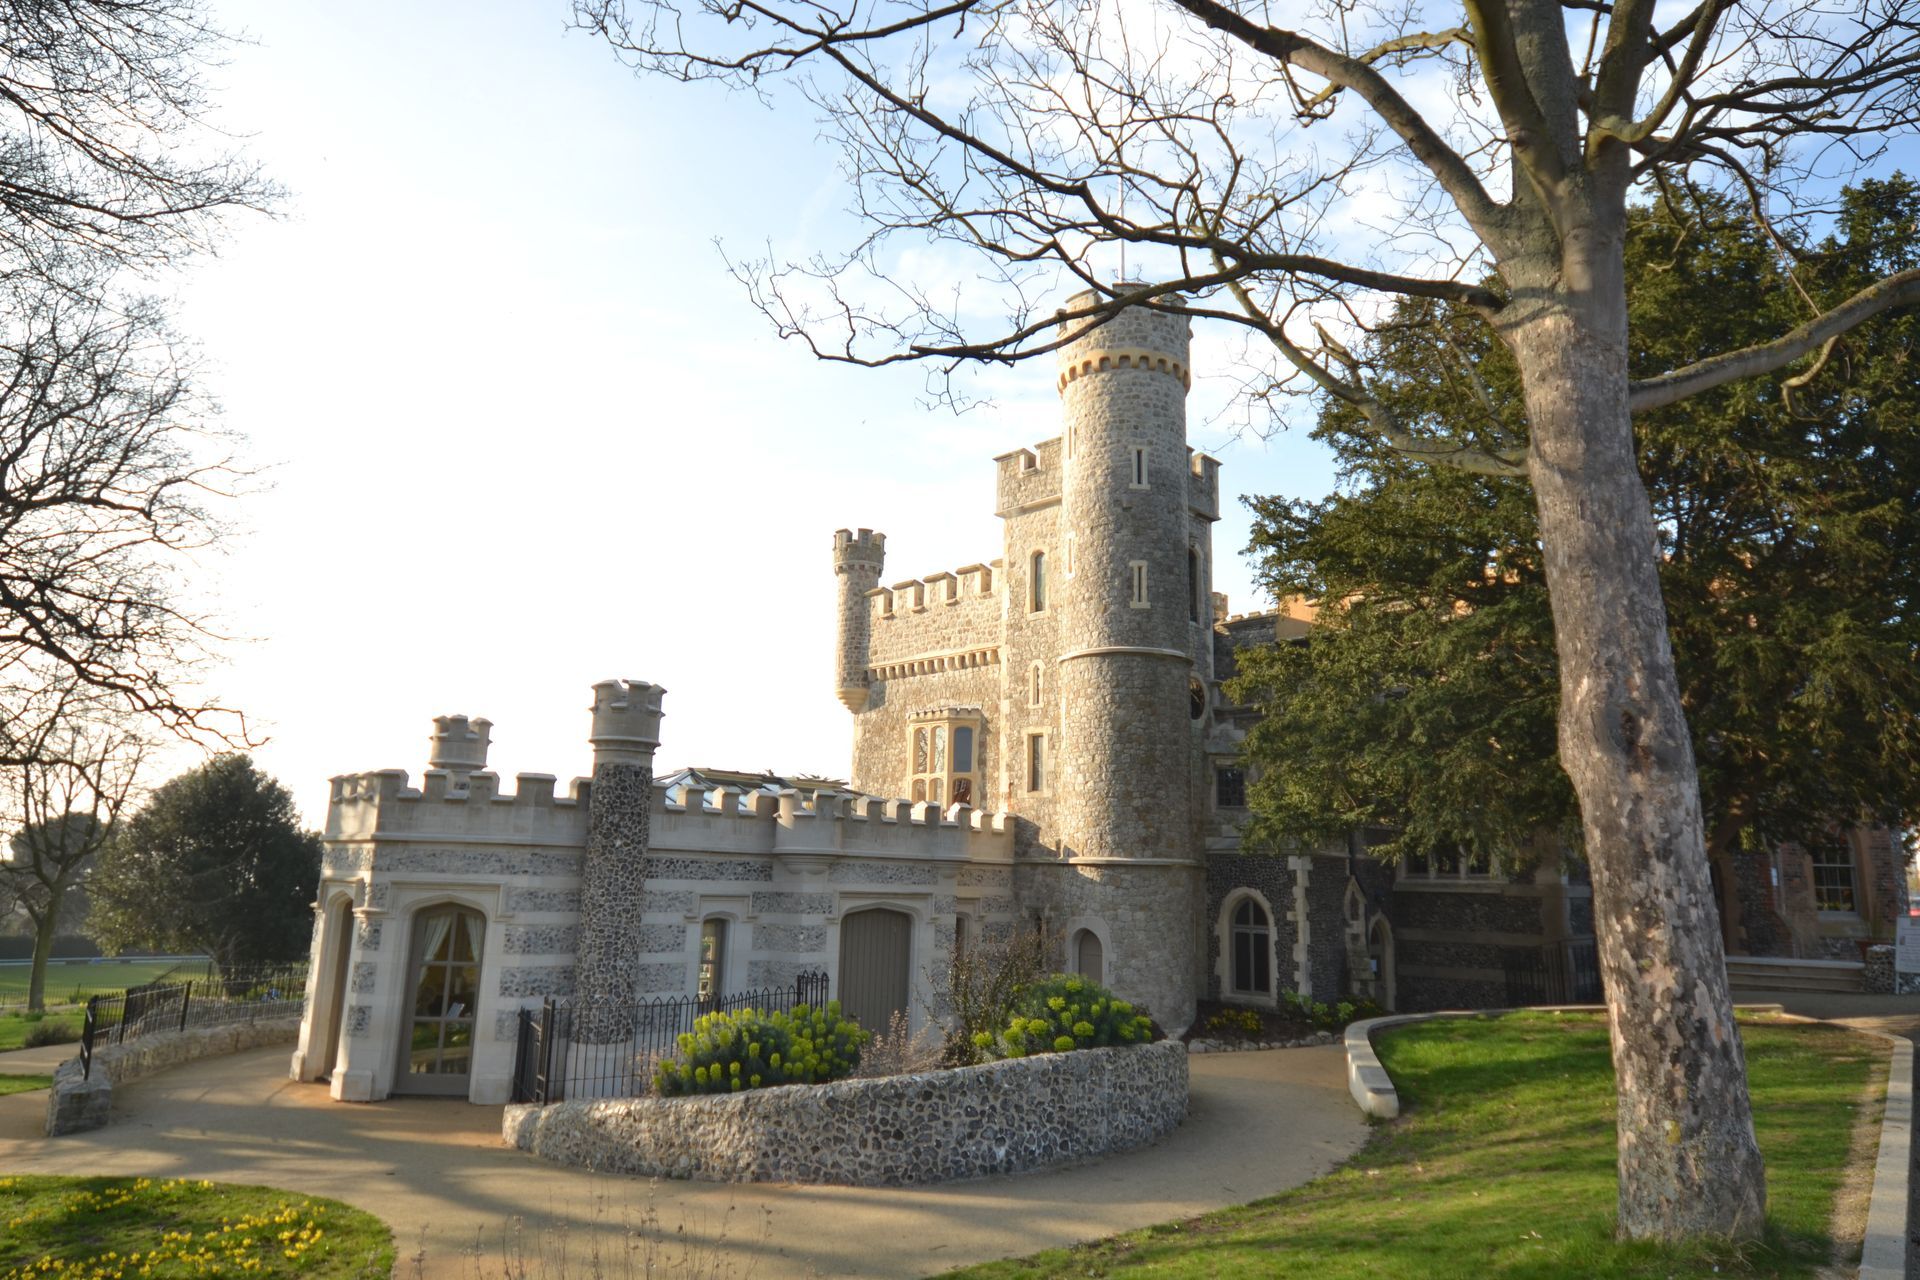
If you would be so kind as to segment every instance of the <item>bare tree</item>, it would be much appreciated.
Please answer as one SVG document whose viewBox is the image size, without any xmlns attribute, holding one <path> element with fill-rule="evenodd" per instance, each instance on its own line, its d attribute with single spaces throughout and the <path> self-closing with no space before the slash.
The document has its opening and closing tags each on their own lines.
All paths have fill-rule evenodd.
<svg viewBox="0 0 1920 1280">
<path fill-rule="evenodd" d="M 1846 299 L 1805 298 L 1805 321 L 1759 346 L 1713 351 L 1658 376 L 1630 380 L 1622 247 L 1631 193 L 1651 184 L 1719 186 L 1738 195 L 1785 255 L 1831 180 L 1858 172 L 1920 121 L 1920 12 L 1907 0 L 1848 0 L 1822 5 L 1706 0 L 1662 26 L 1653 0 L 1467 0 L 1443 20 L 1396 0 L 1309 0 L 1280 12 L 1263 0 L 881 0 L 575 0 L 574 15 L 640 70 L 773 93 L 791 75 L 839 144 L 866 233 L 844 252 L 797 264 L 745 263 L 736 268 L 778 327 L 827 358 L 865 364 L 1015 359 L 1055 349 L 1124 306 L 1173 307 L 1244 328 L 1271 346 L 1281 377 L 1358 406 L 1382 441 L 1421 459 L 1530 480 L 1535 494 L 1561 670 L 1560 756 L 1580 799 L 1611 1018 L 1619 1103 L 1619 1230 L 1628 1237 L 1755 1236 L 1763 1225 L 1765 1191 L 1704 857 L 1696 768 L 1679 699 L 1655 563 L 1656 530 L 1635 464 L 1632 413 L 1812 358 L 1808 379 L 1847 330 L 1885 309 L 1920 302 L 1920 271 L 1900 271 Z M 1396 420 L 1343 336 L 1388 315 L 1392 295 L 1441 299 L 1471 308 L 1513 352 L 1524 382 L 1524 434 L 1487 423 L 1456 436 Z M 904 276 L 896 241 L 945 274 L 967 253 L 975 285 L 947 298 Z M 1113 284 L 1096 269 L 1114 243 L 1132 246 L 1139 284 Z M 1053 312 L 1063 280 L 1077 280 L 1093 298 Z"/>
<path fill-rule="evenodd" d="M 182 570 L 222 532 L 212 512 L 238 476 L 212 423 L 214 407 L 198 386 L 190 351 L 169 326 L 164 306 L 129 283 L 210 247 L 230 210 L 265 208 L 278 194 L 205 123 L 209 104 L 202 79 L 223 41 L 196 0 L 0 0 L 5 57 L 0 59 L 0 765 L 18 765 L 50 743 L 36 717 L 71 682 L 180 736 L 235 745 L 249 742 L 241 717 L 201 695 L 193 682 L 213 636 L 203 616 L 182 605 Z"/>
<path fill-rule="evenodd" d="M 29 1010 L 44 1010 L 46 972 L 57 932 L 85 915 L 82 882 L 134 798 L 146 747 L 137 723 L 118 718 L 118 709 L 76 682 L 63 689 L 38 722 L 36 740 L 25 743 L 27 762 L 7 775 L 10 816 L 19 825 L 0 855 L 0 889 L 32 922 L 35 934 L 28 994 Z"/>
</svg>

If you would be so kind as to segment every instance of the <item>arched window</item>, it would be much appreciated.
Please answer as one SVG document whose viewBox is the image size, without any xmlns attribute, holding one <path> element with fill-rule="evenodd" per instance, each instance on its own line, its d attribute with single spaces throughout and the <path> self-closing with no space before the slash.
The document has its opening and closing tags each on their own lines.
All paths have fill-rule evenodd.
<svg viewBox="0 0 1920 1280">
<path fill-rule="evenodd" d="M 1042 705 L 1044 696 L 1043 673 L 1042 665 L 1038 662 L 1034 662 L 1030 668 L 1029 697 L 1029 706 L 1038 707 Z"/>
<path fill-rule="evenodd" d="M 1104 982 L 1104 949 L 1100 938 L 1091 930 L 1082 929 L 1074 939 L 1073 962 L 1076 973 L 1095 982 Z"/>
<path fill-rule="evenodd" d="M 1029 602 L 1030 612 L 1041 612 L 1047 608 L 1047 559 L 1045 551 L 1034 551 L 1030 561 L 1030 581 Z"/>
<path fill-rule="evenodd" d="M 1232 961 L 1231 988 L 1234 993 L 1246 995 L 1272 995 L 1270 919 L 1259 903 L 1251 898 L 1245 898 L 1235 908 L 1231 919 L 1230 937 Z"/>
</svg>

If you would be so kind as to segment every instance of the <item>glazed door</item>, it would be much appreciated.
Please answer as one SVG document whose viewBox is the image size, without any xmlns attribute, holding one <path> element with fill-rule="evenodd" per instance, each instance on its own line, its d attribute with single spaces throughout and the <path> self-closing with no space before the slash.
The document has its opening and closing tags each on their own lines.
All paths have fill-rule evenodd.
<svg viewBox="0 0 1920 1280">
<path fill-rule="evenodd" d="M 450 905 L 422 911 L 414 920 L 408 1034 L 404 1039 L 395 1092 L 466 1096 L 469 1090 L 485 919 L 475 910 Z"/>
<path fill-rule="evenodd" d="M 884 909 L 869 909 L 845 915 L 840 929 L 839 997 L 843 1012 L 874 1033 L 886 1033 L 893 1013 L 906 1014 L 909 994 L 911 919 L 906 913 Z"/>
</svg>

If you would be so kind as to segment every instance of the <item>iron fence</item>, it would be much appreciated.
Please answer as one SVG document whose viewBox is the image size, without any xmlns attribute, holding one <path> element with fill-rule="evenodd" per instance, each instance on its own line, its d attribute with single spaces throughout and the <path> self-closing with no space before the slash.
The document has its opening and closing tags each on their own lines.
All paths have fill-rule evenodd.
<svg viewBox="0 0 1920 1280">
<path fill-rule="evenodd" d="M 1502 955 L 1508 1007 L 1568 1004 L 1592 1004 L 1602 1001 L 1603 991 L 1594 940 L 1587 939 L 1551 944 L 1531 949 L 1509 949 Z"/>
<path fill-rule="evenodd" d="M 520 1010 L 513 1101 L 543 1105 L 565 1100 L 569 1095 L 587 1098 L 633 1097 L 649 1093 L 655 1063 L 678 1052 L 678 1036 L 692 1031 L 695 1020 L 706 1014 L 754 1009 L 766 1012 L 790 1012 L 796 1005 L 822 1006 L 828 998 L 828 977 L 824 972 L 802 973 L 792 985 L 715 998 L 682 997 L 640 1001 L 545 1000 L 540 1008 Z"/>
<path fill-rule="evenodd" d="M 305 964 L 232 966 L 209 977 L 183 982 L 155 982 L 131 988 L 116 994 L 90 996 L 85 1007 L 79 1054 L 84 1076 L 89 1077 L 95 1048 L 157 1033 L 255 1022 L 260 1019 L 298 1016 L 304 1009 L 306 977 Z"/>
</svg>

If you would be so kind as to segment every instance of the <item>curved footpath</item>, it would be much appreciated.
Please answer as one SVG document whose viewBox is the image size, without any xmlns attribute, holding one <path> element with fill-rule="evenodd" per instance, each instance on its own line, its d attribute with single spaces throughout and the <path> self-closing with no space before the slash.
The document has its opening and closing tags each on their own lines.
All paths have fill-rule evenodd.
<svg viewBox="0 0 1920 1280">
<path fill-rule="evenodd" d="M 699 1243 L 720 1240 L 733 1274 L 772 1280 L 792 1276 L 907 1277 L 1104 1236 L 1274 1194 L 1328 1171 L 1362 1145 L 1368 1128 L 1347 1095 L 1343 1050 L 1336 1046 L 1196 1056 L 1191 1061 L 1191 1113 L 1179 1130 L 1156 1146 L 1072 1168 L 919 1189 L 700 1184 L 600 1175 L 553 1165 L 501 1145 L 500 1109 L 425 1098 L 354 1106 L 330 1102 L 323 1087 L 288 1081 L 284 1048 L 198 1062 L 116 1091 L 113 1123 L 104 1130 L 50 1140 L 39 1135 L 46 1104 L 43 1092 L 0 1097 L 0 1173 L 186 1176 L 271 1185 L 338 1199 L 373 1212 L 394 1227 L 403 1276 L 424 1247 L 426 1277 L 471 1277 L 478 1238 L 487 1274 L 497 1273 L 511 1220 L 523 1215 L 528 1227 L 565 1226 L 567 1255 L 583 1260 L 603 1232 L 602 1250 L 617 1253 L 625 1227 L 651 1211 L 669 1235 L 680 1225 Z"/>
</svg>

